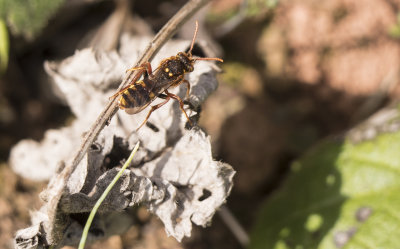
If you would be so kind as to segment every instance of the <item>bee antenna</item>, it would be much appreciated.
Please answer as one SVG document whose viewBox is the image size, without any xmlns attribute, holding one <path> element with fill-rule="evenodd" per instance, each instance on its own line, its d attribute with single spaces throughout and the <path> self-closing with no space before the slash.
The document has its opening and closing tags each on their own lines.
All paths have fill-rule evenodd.
<svg viewBox="0 0 400 249">
<path fill-rule="evenodd" d="M 197 35 L 198 29 L 198 22 L 197 19 L 195 23 L 196 25 L 194 35 L 192 41 L 189 52 L 187 53 L 190 55 L 192 55 L 192 52 L 194 45 L 195 40 Z"/>
<path fill-rule="evenodd" d="M 223 60 L 219 58 L 203 58 L 199 57 L 201 58 L 196 58 L 194 59 L 195 61 L 200 60 L 213 60 L 221 62 L 223 62 Z"/>
</svg>

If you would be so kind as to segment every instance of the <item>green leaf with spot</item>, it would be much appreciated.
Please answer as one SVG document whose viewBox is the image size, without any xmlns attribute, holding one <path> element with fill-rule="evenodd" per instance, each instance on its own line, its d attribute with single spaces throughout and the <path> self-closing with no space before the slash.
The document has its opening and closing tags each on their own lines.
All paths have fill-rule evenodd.
<svg viewBox="0 0 400 249">
<path fill-rule="evenodd" d="M 21 35 L 29 39 L 33 38 L 36 35 L 48 24 L 48 21 L 51 17 L 58 9 L 65 0 L 28 0 L 30 1 L 22 0 L 0 0 L 0 19 L 5 20 L 11 31 L 15 35 Z"/>
<path fill-rule="evenodd" d="M 335 140 L 324 141 L 292 165 L 292 171 L 285 184 L 273 197 L 266 201 L 259 214 L 257 223 L 251 235 L 251 249 L 271 248 L 276 249 L 292 248 L 297 249 L 331 249 L 400 248 L 400 132 L 396 131 L 400 126 L 398 110 L 395 108 L 390 111 L 392 116 L 377 127 L 363 125 L 359 132 L 366 137 L 374 135 L 372 138 L 353 143 L 350 135 L 341 141 Z M 385 132 L 381 130 L 391 130 L 391 132 Z"/>
</svg>

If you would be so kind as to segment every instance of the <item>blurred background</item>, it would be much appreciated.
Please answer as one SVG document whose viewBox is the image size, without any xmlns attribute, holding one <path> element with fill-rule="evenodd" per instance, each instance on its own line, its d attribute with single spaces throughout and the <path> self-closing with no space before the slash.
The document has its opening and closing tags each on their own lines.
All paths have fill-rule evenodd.
<svg viewBox="0 0 400 249">
<path fill-rule="evenodd" d="M 200 124 L 212 138 L 214 158 L 231 164 L 237 172 L 234 187 L 226 205 L 247 233 L 251 233 L 261 204 L 282 185 L 291 163 L 322 138 L 341 134 L 367 118 L 379 109 L 400 96 L 400 0 L 333 0 L 329 1 L 301 0 L 213 0 L 194 17 L 200 22 L 199 38 L 208 41 L 216 56 L 225 59 L 221 66 L 224 73 L 218 74 L 220 85 L 218 90 L 208 98 L 202 108 Z M 160 1 L 96 0 L 35 0 L 29 1 L 0 0 L 0 242 L 0 248 L 11 248 L 15 231 L 29 225 L 29 209 L 40 208 L 39 193 L 47 183 L 29 181 L 14 174 L 7 164 L 10 148 L 20 140 L 28 138 L 40 141 L 47 129 L 65 126 L 74 118 L 69 109 L 55 97 L 43 67 L 44 60 L 60 60 L 72 55 L 75 50 L 91 46 L 97 49 L 111 50 L 117 48 L 120 31 L 152 36 L 186 3 L 182 0 Z M 121 236 L 115 236 L 95 244 L 90 248 L 243 248 L 221 217 L 216 215 L 211 226 L 206 228 L 195 227 L 192 237 L 180 243 L 166 236 L 161 221 L 139 208 L 140 223 Z M 189 24 L 178 33 L 177 37 L 191 39 L 194 25 Z"/>
</svg>

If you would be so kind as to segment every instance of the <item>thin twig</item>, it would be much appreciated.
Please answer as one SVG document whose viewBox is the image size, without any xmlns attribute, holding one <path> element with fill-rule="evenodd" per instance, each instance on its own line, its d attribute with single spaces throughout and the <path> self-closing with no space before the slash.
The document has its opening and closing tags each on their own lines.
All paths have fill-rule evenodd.
<svg viewBox="0 0 400 249">
<path fill-rule="evenodd" d="M 73 159 L 69 162 L 66 165 L 62 172 L 54 179 L 52 179 L 53 189 L 57 193 L 49 201 L 49 207 L 53 207 L 56 209 L 58 201 L 63 193 L 66 183 L 86 153 L 89 147 L 97 137 L 100 132 L 118 110 L 118 106 L 117 99 L 115 98 L 109 102 L 89 130 L 84 136 L 82 143 L 76 154 L 72 157 Z M 150 43 L 134 66 L 136 67 L 146 62 L 150 62 L 161 48 L 176 32 L 193 14 L 211 0 L 190 0 L 170 19 L 158 33 Z M 130 72 L 125 78 L 119 86 L 118 91 L 130 83 L 137 73 L 138 72 Z M 56 244 L 58 239 L 57 231 L 52 230 L 54 241 Z M 57 215 L 57 210 L 48 210 L 50 215 Z"/>
<path fill-rule="evenodd" d="M 231 231 L 242 246 L 243 248 L 247 248 L 249 244 L 249 237 L 246 231 L 245 230 L 238 221 L 233 215 L 228 208 L 224 205 L 223 204 L 218 211 L 218 213 L 226 225 Z"/>
<path fill-rule="evenodd" d="M 183 24 L 188 19 L 200 8 L 211 0 L 191 0 L 178 11 L 158 33 L 147 47 L 138 61 L 134 66 L 137 67 L 145 62 L 150 62 L 161 48 Z M 109 102 L 90 129 L 85 135 L 81 147 L 70 164 L 63 170 L 70 172 L 64 176 L 68 178 L 75 169 L 87 151 L 89 147 L 106 124 L 118 110 L 117 105 L 117 100 L 116 98 Z M 137 72 L 130 72 L 123 81 L 118 89 L 118 91 L 127 85 L 133 79 Z"/>
</svg>

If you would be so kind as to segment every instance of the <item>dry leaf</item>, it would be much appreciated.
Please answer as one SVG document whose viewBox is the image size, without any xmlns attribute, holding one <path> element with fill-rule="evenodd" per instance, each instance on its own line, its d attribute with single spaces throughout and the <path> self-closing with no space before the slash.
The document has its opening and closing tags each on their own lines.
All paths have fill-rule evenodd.
<svg viewBox="0 0 400 249">
<path fill-rule="evenodd" d="M 167 233 L 173 236 L 179 241 L 185 236 L 190 236 L 193 223 L 204 226 L 208 224 L 217 208 L 224 203 L 232 187 L 232 179 L 235 172 L 230 166 L 212 159 L 210 141 L 203 131 L 196 127 L 190 130 L 184 128 L 187 121 L 180 111 L 178 103 L 172 100 L 153 113 L 148 123 L 152 125 L 142 127 L 138 133 L 134 132 L 144 119 L 149 108 L 136 115 L 128 115 L 120 110 L 100 134 L 65 186 L 66 192 L 58 203 L 46 202 L 40 211 L 34 212 L 32 218 L 34 226 L 18 231 L 16 239 L 16 248 L 40 248 L 50 244 L 55 244 L 59 247 L 66 245 L 76 245 L 79 241 L 82 230 L 78 217 L 84 217 L 92 208 L 96 201 L 118 171 L 116 167 L 127 157 L 137 141 L 141 141 L 141 147 L 136 155 L 130 169 L 126 171 L 101 206 L 89 234 L 89 242 L 123 232 L 131 226 L 133 220 L 125 210 L 131 206 L 140 204 L 145 205 L 164 222 Z M 47 62 L 45 66 L 46 70 L 54 80 L 54 88 L 70 107 L 77 119 L 69 126 L 56 130 L 47 131 L 44 139 L 40 142 L 25 140 L 16 145 L 11 152 L 10 163 L 17 173 L 27 178 L 38 180 L 54 179 L 57 169 L 69 161 L 81 142 L 81 132 L 88 129 L 114 92 L 122 74 L 150 41 L 146 38 L 133 38 L 126 35 L 122 38 L 120 50 L 116 52 L 104 52 L 85 49 L 77 52 L 71 57 L 59 62 Z M 191 91 L 189 101 L 194 108 L 185 107 L 189 116 L 197 116 L 196 108 L 218 87 L 211 62 L 201 61 L 196 63 L 194 72 L 189 74 L 187 78 L 191 84 Z M 154 68 L 162 59 L 174 55 L 179 51 L 185 51 L 189 45 L 189 41 L 175 41 L 166 44 L 152 63 Z M 44 201 L 52 199 L 54 182 L 50 182 L 48 188 L 40 195 Z M 186 92 L 185 85 L 171 91 L 183 98 Z M 53 204 L 58 206 L 56 215 L 48 210 L 55 210 Z"/>
</svg>

